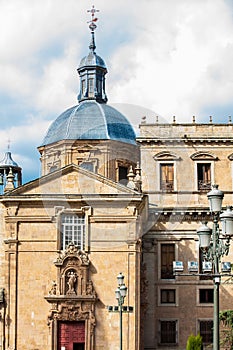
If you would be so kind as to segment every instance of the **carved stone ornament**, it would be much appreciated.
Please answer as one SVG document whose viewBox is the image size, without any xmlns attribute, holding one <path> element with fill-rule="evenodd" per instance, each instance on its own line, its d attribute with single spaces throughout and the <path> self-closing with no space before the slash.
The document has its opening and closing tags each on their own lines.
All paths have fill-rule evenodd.
<svg viewBox="0 0 233 350">
<path fill-rule="evenodd" d="M 77 258 L 79 262 L 79 264 L 84 265 L 89 265 L 89 259 L 88 254 L 83 251 L 79 250 L 77 246 L 76 246 L 71 242 L 67 247 L 65 251 L 64 252 L 58 251 L 59 255 L 57 259 L 55 260 L 54 264 L 57 266 L 61 266 L 63 265 L 68 256 L 70 260 L 71 257 Z"/>
<path fill-rule="evenodd" d="M 80 250 L 71 242 L 64 252 L 58 251 L 58 258 L 53 262 L 58 269 L 58 277 L 57 281 L 52 281 L 48 296 L 45 296 L 46 301 L 52 305 L 48 317 L 48 324 L 52 329 L 53 343 L 54 345 L 53 350 L 57 349 L 57 340 L 58 336 L 57 332 L 58 326 L 58 322 L 66 322 L 70 321 L 74 322 L 83 321 L 85 322 L 85 332 L 88 340 L 85 349 L 90 350 L 94 350 L 94 340 L 93 342 L 95 323 L 96 325 L 95 312 L 95 305 L 97 298 L 93 283 L 89 277 L 90 262 L 89 259 L 88 254 Z"/>
</svg>

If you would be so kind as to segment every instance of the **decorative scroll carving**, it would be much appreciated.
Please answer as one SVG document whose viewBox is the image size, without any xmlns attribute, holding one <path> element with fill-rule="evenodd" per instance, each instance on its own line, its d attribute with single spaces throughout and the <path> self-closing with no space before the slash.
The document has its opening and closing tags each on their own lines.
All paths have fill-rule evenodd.
<svg viewBox="0 0 233 350">
<path fill-rule="evenodd" d="M 65 260 L 69 257 L 69 261 L 73 256 L 76 260 L 76 257 L 79 261 L 79 264 L 88 266 L 89 265 L 89 261 L 88 254 L 78 249 L 78 247 L 76 246 L 71 242 L 67 247 L 65 251 L 63 252 L 59 251 L 59 255 L 55 262 L 54 262 L 56 266 L 61 266 L 63 265 Z"/>
</svg>

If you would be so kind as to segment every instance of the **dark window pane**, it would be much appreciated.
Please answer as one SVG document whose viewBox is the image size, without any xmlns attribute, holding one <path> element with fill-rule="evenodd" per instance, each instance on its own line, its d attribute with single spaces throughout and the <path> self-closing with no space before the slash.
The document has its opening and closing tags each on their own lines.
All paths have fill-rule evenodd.
<svg viewBox="0 0 233 350">
<path fill-rule="evenodd" d="M 127 174 L 128 176 L 128 169 L 127 167 L 119 166 L 119 177 L 118 181 L 122 184 L 126 185 L 128 181 Z"/>
<path fill-rule="evenodd" d="M 213 303 L 213 289 L 200 289 L 199 292 L 199 299 L 200 303 Z"/>
<path fill-rule="evenodd" d="M 161 303 L 175 303 L 175 290 L 173 289 L 162 289 L 161 292 Z"/>
<path fill-rule="evenodd" d="M 164 279 L 174 279 L 173 270 L 173 262 L 175 259 L 175 245 L 173 244 L 161 244 L 161 278 Z"/>
</svg>

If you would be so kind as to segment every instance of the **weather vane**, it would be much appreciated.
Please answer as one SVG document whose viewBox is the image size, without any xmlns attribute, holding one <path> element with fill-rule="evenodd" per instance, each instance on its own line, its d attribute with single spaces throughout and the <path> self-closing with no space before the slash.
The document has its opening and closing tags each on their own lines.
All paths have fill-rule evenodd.
<svg viewBox="0 0 233 350">
<path fill-rule="evenodd" d="M 10 146 L 11 142 L 10 138 L 8 138 L 7 143 L 8 143 L 7 146 L 8 152 L 10 150 Z"/>
<path fill-rule="evenodd" d="M 91 21 L 86 22 L 89 23 L 90 23 L 89 28 L 90 28 L 93 33 L 94 31 L 97 27 L 95 23 L 98 19 L 99 18 L 95 17 L 95 13 L 100 11 L 96 9 L 95 8 L 94 4 L 91 9 L 92 10 L 87 10 L 87 12 L 91 13 Z"/>
</svg>

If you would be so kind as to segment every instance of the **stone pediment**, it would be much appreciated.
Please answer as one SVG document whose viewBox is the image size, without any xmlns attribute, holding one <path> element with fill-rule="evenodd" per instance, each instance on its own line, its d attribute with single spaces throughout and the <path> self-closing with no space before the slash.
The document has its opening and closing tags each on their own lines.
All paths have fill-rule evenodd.
<svg viewBox="0 0 233 350">
<path fill-rule="evenodd" d="M 193 153 L 190 157 L 192 160 L 205 160 L 214 161 L 219 159 L 213 154 L 209 152 L 204 152 L 201 151 Z"/>
<path fill-rule="evenodd" d="M 17 188 L 11 191 L 6 194 L 7 197 L 18 195 L 27 195 L 60 194 L 58 195 L 67 194 L 78 194 L 82 195 L 89 194 L 131 194 L 136 192 L 125 186 L 115 182 L 105 177 L 72 164 L 53 172 L 48 174 Z"/>
<path fill-rule="evenodd" d="M 161 161 L 166 161 L 173 160 L 171 161 L 177 160 L 175 161 L 180 160 L 181 160 L 181 158 L 175 154 L 167 151 L 162 151 L 164 152 L 160 152 L 156 154 L 155 154 L 153 158 L 158 161 L 163 160 Z"/>
</svg>

